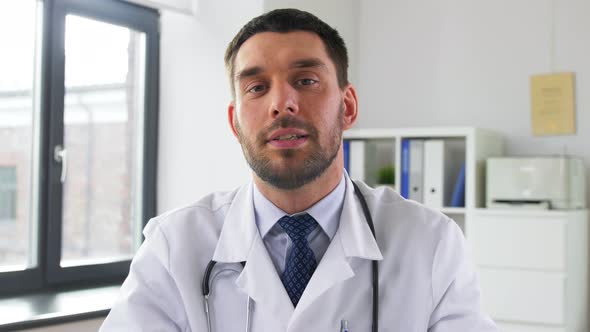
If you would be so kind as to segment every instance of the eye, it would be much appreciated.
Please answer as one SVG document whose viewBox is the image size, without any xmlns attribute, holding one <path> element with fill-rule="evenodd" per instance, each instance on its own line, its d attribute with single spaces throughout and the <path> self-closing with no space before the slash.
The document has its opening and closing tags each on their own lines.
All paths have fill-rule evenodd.
<svg viewBox="0 0 590 332">
<path fill-rule="evenodd" d="M 300 85 L 307 86 L 312 85 L 318 83 L 318 81 L 314 79 L 306 78 L 296 81 Z"/>
<path fill-rule="evenodd" d="M 259 84 L 252 86 L 248 88 L 247 92 L 250 93 L 255 94 L 263 92 L 266 88 L 266 86 L 262 84 Z"/>
</svg>

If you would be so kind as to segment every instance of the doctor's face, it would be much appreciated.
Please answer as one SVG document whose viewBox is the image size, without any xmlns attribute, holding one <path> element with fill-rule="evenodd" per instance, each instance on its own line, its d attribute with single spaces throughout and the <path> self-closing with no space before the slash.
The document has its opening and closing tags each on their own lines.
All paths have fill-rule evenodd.
<svg viewBox="0 0 590 332">
<path fill-rule="evenodd" d="M 241 46 L 235 58 L 235 101 L 229 105 L 229 120 L 243 150 L 245 158 L 258 177 L 277 188 L 294 189 L 311 182 L 332 166 L 339 153 L 343 130 L 350 127 L 356 117 L 356 96 L 351 84 L 342 89 L 338 85 L 335 66 L 329 57 L 321 39 L 313 33 L 300 31 L 286 33 L 264 32 L 254 35 Z"/>
</svg>

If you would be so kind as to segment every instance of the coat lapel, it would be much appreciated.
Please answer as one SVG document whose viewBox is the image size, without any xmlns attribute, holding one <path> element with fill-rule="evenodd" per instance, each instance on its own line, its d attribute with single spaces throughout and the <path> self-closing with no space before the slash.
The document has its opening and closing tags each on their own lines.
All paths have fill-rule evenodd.
<svg viewBox="0 0 590 332">
<path fill-rule="evenodd" d="M 354 272 L 349 263 L 351 257 L 357 257 L 370 260 L 383 260 L 382 255 L 368 225 L 357 197 L 355 197 L 354 190 L 351 180 L 347 177 L 346 192 L 338 230 L 335 235 L 306 288 L 294 312 L 289 325 L 296 321 L 305 310 L 310 307 L 315 300 L 325 292 L 337 284 L 354 276 Z"/>
<path fill-rule="evenodd" d="M 256 225 L 252 194 L 253 182 L 239 190 L 226 215 L 220 236 L 212 259 L 220 263 L 229 263 L 246 262 L 246 265 L 236 280 L 237 287 L 254 300 L 257 310 L 263 310 L 268 317 L 274 317 L 283 324 L 285 328 L 294 311 L 294 307 L 289 298 L 265 246 Z"/>
<path fill-rule="evenodd" d="M 237 263 L 245 261 L 256 236 L 259 234 L 256 226 L 254 210 L 252 198 L 252 183 L 240 188 L 236 194 L 231 205 L 226 214 L 220 235 L 214 252 L 213 259 L 218 262 L 231 263 Z"/>
<path fill-rule="evenodd" d="M 301 314 L 308 308 L 309 308 L 316 299 L 329 289 L 338 283 L 354 276 L 354 272 L 348 262 L 341 245 L 335 241 L 340 242 L 341 235 L 337 232 L 334 237 L 332 242 L 325 253 L 306 288 L 294 312 L 289 325 L 296 321 Z"/>
<path fill-rule="evenodd" d="M 236 281 L 237 286 L 250 296 L 256 302 L 256 308 L 261 308 L 264 312 L 264 316 L 276 318 L 285 329 L 294 312 L 294 307 L 272 262 L 265 246 L 260 237 L 254 240 L 253 246 L 248 256 L 248 260 L 244 269 Z"/>
</svg>

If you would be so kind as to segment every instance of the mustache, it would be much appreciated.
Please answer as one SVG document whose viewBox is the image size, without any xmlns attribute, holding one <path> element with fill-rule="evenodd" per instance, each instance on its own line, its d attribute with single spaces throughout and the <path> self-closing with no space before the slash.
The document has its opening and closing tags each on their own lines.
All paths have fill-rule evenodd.
<svg viewBox="0 0 590 332">
<path fill-rule="evenodd" d="M 261 131 L 258 135 L 259 142 L 265 141 L 268 136 L 271 132 L 281 128 L 294 128 L 304 130 L 308 133 L 310 137 L 317 137 L 318 131 L 315 127 L 308 123 L 292 116 L 286 115 L 288 116 L 283 116 L 276 119 L 273 122 L 269 127 Z"/>
</svg>

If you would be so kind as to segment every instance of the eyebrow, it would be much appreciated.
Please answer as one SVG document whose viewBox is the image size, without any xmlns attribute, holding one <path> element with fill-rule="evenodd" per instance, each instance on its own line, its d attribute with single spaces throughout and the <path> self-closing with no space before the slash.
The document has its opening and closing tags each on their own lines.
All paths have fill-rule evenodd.
<svg viewBox="0 0 590 332">
<path fill-rule="evenodd" d="M 308 68 L 319 67 L 325 70 L 327 70 L 327 68 L 326 64 L 319 59 L 317 58 L 307 58 L 305 59 L 297 60 L 290 65 L 290 68 Z"/>
<path fill-rule="evenodd" d="M 240 71 L 235 75 L 235 81 L 239 82 L 240 81 L 248 77 L 256 76 L 262 72 L 263 72 L 263 68 L 259 66 L 255 66 L 253 67 L 247 68 Z"/>
<path fill-rule="evenodd" d="M 289 69 L 307 68 L 311 68 L 318 67 L 324 70 L 328 70 L 326 64 L 317 58 L 308 58 L 304 59 L 298 60 L 290 64 Z M 238 72 L 235 76 L 235 80 L 238 82 L 246 78 L 258 75 L 264 71 L 263 67 L 259 66 L 254 66 L 252 67 L 246 68 Z"/>
</svg>

